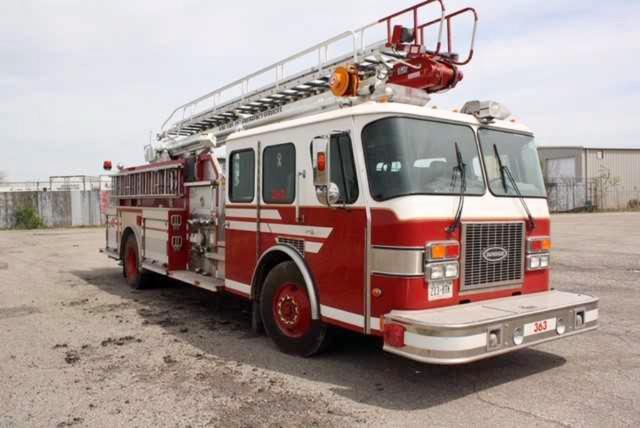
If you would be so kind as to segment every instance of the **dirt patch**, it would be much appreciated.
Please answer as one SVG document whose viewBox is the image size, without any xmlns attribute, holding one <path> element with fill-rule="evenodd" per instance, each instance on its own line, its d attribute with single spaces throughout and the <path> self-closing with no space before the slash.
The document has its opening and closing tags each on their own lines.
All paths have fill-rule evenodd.
<svg viewBox="0 0 640 428">
<path fill-rule="evenodd" d="M 28 316 L 40 312 L 39 308 L 32 306 L 18 306 L 14 307 L 0 308 L 0 319 L 15 318 Z"/>
<path fill-rule="evenodd" d="M 89 303 L 89 299 L 87 298 L 83 298 L 85 299 L 77 299 L 62 303 L 63 306 L 73 307 L 76 306 L 80 306 L 85 305 Z"/>
<path fill-rule="evenodd" d="M 113 303 L 97 305 L 90 308 L 87 308 L 87 312 L 93 314 L 102 314 L 112 312 L 119 311 L 131 308 L 134 305 L 130 302 L 123 302 L 121 303 Z"/>
<path fill-rule="evenodd" d="M 173 357 L 170 355 L 166 355 L 163 357 L 163 361 L 167 364 L 173 364 L 177 363 L 177 360 Z"/>
<path fill-rule="evenodd" d="M 143 339 L 139 339 L 133 336 L 122 336 L 124 337 L 116 338 L 108 338 L 102 341 L 101 344 L 102 347 L 105 347 L 113 345 L 118 346 L 122 346 L 127 344 L 136 342 L 137 343 L 141 343 Z"/>
<path fill-rule="evenodd" d="M 69 350 L 65 352 L 65 354 L 64 359 L 67 364 L 75 364 L 80 361 L 80 355 L 78 351 L 74 350 Z"/>
<path fill-rule="evenodd" d="M 61 428 L 70 427 L 76 425 L 82 424 L 84 423 L 84 419 L 80 417 L 74 417 L 70 419 L 62 422 L 61 422 L 56 425 L 57 428 Z"/>
</svg>

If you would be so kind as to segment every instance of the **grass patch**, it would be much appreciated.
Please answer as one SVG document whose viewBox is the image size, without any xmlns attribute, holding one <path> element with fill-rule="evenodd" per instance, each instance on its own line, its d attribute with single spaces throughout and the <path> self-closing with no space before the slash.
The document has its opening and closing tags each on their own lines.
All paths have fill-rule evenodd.
<svg viewBox="0 0 640 428">
<path fill-rule="evenodd" d="M 35 229 L 44 228 L 45 226 L 43 219 L 41 218 L 33 207 L 29 206 L 17 209 L 15 215 L 15 229 Z"/>
</svg>

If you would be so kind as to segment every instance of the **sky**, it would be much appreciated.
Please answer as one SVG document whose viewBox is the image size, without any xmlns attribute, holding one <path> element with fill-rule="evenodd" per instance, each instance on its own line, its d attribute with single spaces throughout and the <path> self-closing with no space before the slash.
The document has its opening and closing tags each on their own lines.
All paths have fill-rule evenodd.
<svg viewBox="0 0 640 428">
<path fill-rule="evenodd" d="M 291 0 L 221 2 L 212 0 L 185 0 L 179 1 L 143 0 L 4 0 L 0 20 L 0 169 L 13 181 L 44 179 L 52 175 L 100 174 L 103 159 L 126 165 L 143 164 L 143 147 L 174 107 L 345 30 L 356 28 L 417 2 L 413 0 L 324 0 L 320 3 Z M 473 5 L 480 15 L 474 60 L 463 69 L 466 78 L 453 91 L 433 96 L 431 105 L 452 109 L 474 99 L 499 101 L 535 132 L 538 145 L 570 145 L 608 147 L 640 147 L 640 74 L 635 67 L 640 66 L 640 1 L 534 0 L 447 0 L 447 10 Z M 462 52 L 469 22 L 461 22 L 454 44 Z"/>
</svg>

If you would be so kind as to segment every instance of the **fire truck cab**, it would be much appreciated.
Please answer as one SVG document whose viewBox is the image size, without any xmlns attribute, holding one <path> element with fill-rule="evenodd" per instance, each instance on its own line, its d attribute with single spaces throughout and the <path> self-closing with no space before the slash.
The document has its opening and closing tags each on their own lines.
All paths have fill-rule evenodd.
<svg viewBox="0 0 640 428">
<path fill-rule="evenodd" d="M 533 133 L 496 102 L 469 102 L 459 112 L 428 107 L 428 94 L 455 86 L 460 79 L 457 55 L 407 49 L 400 60 L 387 49 L 395 43 L 418 44 L 420 23 L 410 31 L 390 27 L 395 14 L 378 22 L 389 23 L 389 38 L 377 48 L 357 48 L 355 57 L 329 63 L 321 79 L 317 70 L 280 82 L 277 91 L 298 91 L 304 95 L 278 99 L 273 89 L 259 91 L 181 120 L 159 137 L 160 146 L 147 148 L 147 165 L 121 169 L 113 178 L 113 207 L 108 214 L 105 253 L 123 263 L 123 273 L 131 287 L 142 286 L 146 272 L 155 272 L 216 292 L 229 292 L 252 301 L 254 328 L 262 326 L 282 351 L 309 356 L 322 350 L 334 326 L 384 338 L 384 350 L 418 361 L 441 364 L 464 363 L 596 329 L 599 303 L 595 297 L 553 290 L 550 284 L 550 218 Z M 433 70 L 414 84 L 406 74 L 429 67 Z M 226 151 L 224 169 L 213 152 L 223 142 Z M 386 75 L 380 76 L 381 54 L 387 55 Z M 447 15 L 443 7 L 440 26 L 461 12 Z M 372 72 L 364 62 L 367 56 L 375 58 Z M 434 3 L 430 0 L 400 14 Z M 446 66 L 455 71 L 444 81 Z"/>
</svg>

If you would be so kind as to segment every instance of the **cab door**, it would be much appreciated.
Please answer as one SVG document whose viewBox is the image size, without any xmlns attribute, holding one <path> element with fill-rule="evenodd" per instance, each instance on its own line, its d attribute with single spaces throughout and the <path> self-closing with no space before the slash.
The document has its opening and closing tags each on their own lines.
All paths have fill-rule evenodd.
<svg viewBox="0 0 640 428">
<path fill-rule="evenodd" d="M 365 301 L 364 297 L 366 241 L 366 216 L 360 184 L 358 179 L 352 138 L 348 131 L 342 132 L 330 131 L 328 165 L 330 180 L 340 192 L 338 198 L 327 205 L 322 197 L 318 198 L 313 180 L 309 180 L 313 194 L 307 200 L 311 202 L 308 206 L 301 208 L 302 217 L 310 232 L 314 234 L 314 238 L 307 238 L 306 247 L 306 258 L 315 278 L 319 293 L 321 313 L 324 318 L 347 328 L 359 331 L 364 330 Z M 313 149 L 310 145 L 307 154 L 313 159 Z M 315 172 L 313 163 L 311 170 Z"/>
<path fill-rule="evenodd" d="M 243 141 L 234 143 L 233 148 L 229 150 L 227 165 L 227 200 L 225 206 L 225 287 L 231 292 L 245 296 L 249 296 L 251 292 L 252 273 L 255 267 L 257 258 L 257 241 L 256 228 L 257 198 L 256 183 L 258 171 L 259 142 L 255 141 Z"/>
</svg>

